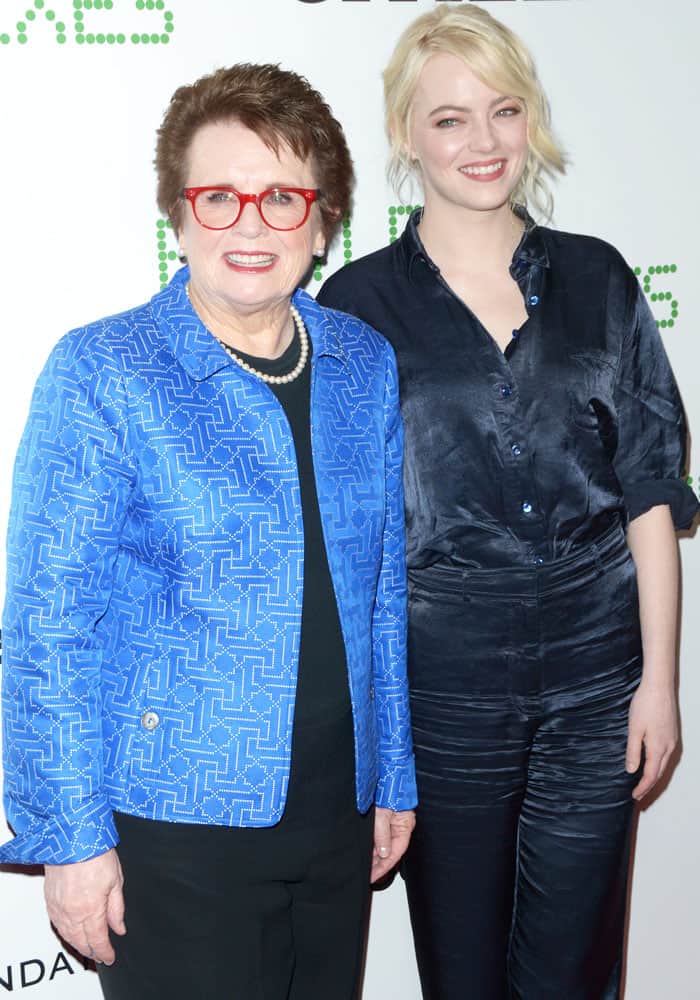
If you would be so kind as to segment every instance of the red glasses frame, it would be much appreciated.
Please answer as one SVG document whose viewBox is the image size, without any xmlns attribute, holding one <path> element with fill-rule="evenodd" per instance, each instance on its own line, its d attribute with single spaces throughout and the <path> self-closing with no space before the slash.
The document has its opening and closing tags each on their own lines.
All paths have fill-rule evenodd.
<svg viewBox="0 0 700 1000">
<path fill-rule="evenodd" d="M 188 187 L 183 189 L 181 196 L 190 202 L 194 216 L 199 225 L 210 230 L 221 231 L 232 227 L 237 223 L 245 207 L 249 203 L 255 204 L 259 214 L 266 226 L 277 231 L 293 231 L 304 225 L 309 217 L 311 206 L 321 195 L 321 190 L 290 187 L 275 187 L 264 190 L 258 194 L 242 193 L 233 187 L 226 185 L 210 185 L 197 187 Z M 226 226 L 221 227 L 208 225 L 202 222 L 197 213 L 195 205 L 195 201 L 198 195 L 207 191 L 229 191 L 237 196 L 239 200 L 239 209 L 238 213 L 232 222 Z M 306 210 L 303 218 L 297 225 L 290 227 L 279 227 L 270 225 L 264 217 L 261 206 L 262 200 L 268 195 L 277 192 L 288 192 L 301 195 L 305 198 Z"/>
</svg>

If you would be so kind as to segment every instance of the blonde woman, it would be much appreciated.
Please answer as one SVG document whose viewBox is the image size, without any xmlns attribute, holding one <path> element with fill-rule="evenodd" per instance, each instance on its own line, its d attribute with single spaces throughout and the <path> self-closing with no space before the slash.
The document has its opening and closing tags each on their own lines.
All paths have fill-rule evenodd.
<svg viewBox="0 0 700 1000">
<path fill-rule="evenodd" d="M 634 274 L 611 245 L 535 225 L 527 207 L 549 215 L 546 175 L 564 170 L 564 159 L 550 129 L 548 106 L 530 56 L 517 37 L 480 7 L 463 7 L 441 5 L 411 24 L 400 39 L 384 75 L 392 176 L 398 184 L 413 174 L 423 188 L 423 202 L 396 243 L 343 269 L 324 286 L 320 301 L 362 317 L 389 337 L 398 357 L 404 423 L 409 582 L 409 673 L 420 807 L 417 828 L 404 867 L 423 995 L 431 1000 L 610 1000 L 619 996 L 632 806 L 660 779 L 678 737 L 674 684 L 678 563 L 674 527 L 688 526 L 699 506 L 682 479 L 687 434 L 681 401 L 656 327 Z"/>
</svg>

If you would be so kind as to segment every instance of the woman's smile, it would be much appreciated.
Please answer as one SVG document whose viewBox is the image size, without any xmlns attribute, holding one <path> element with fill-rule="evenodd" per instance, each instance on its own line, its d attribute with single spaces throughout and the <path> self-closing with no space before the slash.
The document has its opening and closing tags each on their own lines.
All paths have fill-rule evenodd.
<svg viewBox="0 0 700 1000">
<path fill-rule="evenodd" d="M 233 251 L 223 255 L 227 264 L 232 270 L 246 273 L 265 272 L 272 270 L 278 261 L 278 256 L 273 253 L 269 253 L 250 251 Z"/>
<path fill-rule="evenodd" d="M 479 182 L 488 182 L 500 179 L 504 175 L 507 164 L 507 159 L 491 159 L 493 160 L 471 163 L 460 167 L 459 171 L 472 180 Z"/>
</svg>

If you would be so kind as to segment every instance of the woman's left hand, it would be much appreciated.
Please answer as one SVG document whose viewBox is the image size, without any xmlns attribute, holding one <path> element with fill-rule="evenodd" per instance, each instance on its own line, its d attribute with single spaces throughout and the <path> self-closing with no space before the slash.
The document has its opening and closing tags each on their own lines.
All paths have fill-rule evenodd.
<svg viewBox="0 0 700 1000">
<path fill-rule="evenodd" d="M 626 769 L 631 774 L 639 768 L 644 750 L 644 769 L 640 780 L 632 792 L 633 796 L 637 801 L 647 794 L 661 777 L 678 742 L 678 707 L 673 683 L 652 684 L 643 678 L 631 702 L 629 713 L 629 727 L 626 760 Z"/>
<path fill-rule="evenodd" d="M 374 835 L 374 849 L 372 858 L 371 877 L 371 883 L 376 882 L 389 872 L 399 861 L 407 849 L 415 823 L 415 814 L 413 810 L 409 810 L 396 812 L 388 808 L 376 807 L 375 812 Z"/>
</svg>

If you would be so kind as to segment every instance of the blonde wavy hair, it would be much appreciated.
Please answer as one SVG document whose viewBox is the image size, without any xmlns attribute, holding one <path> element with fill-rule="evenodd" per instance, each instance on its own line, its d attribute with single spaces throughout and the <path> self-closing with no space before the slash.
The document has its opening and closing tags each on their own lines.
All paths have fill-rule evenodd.
<svg viewBox="0 0 700 1000">
<path fill-rule="evenodd" d="M 474 74 L 488 86 L 523 102 L 527 115 L 529 154 L 523 174 L 511 197 L 511 203 L 534 207 L 545 220 L 551 220 L 554 201 L 546 178 L 566 170 L 566 156 L 552 133 L 549 104 L 539 81 L 533 59 L 521 40 L 504 25 L 479 6 L 450 6 L 442 4 L 412 22 L 401 35 L 383 75 L 385 99 L 385 121 L 390 144 L 390 156 L 387 173 L 398 197 L 405 182 L 420 171 L 408 155 L 413 101 L 420 73 L 431 56 L 440 53 L 448 53 L 462 60 Z"/>
</svg>

